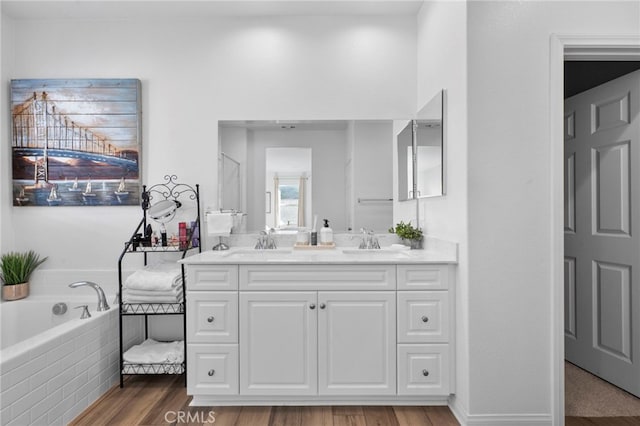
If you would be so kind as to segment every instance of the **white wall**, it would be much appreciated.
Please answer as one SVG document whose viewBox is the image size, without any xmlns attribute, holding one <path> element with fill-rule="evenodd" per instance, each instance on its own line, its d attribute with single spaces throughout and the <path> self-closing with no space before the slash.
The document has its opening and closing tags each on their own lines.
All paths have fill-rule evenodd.
<svg viewBox="0 0 640 426">
<path fill-rule="evenodd" d="M 10 144 L 4 142 L 0 151 L 0 200 L 0 253 L 8 252 L 14 248 L 13 234 L 10 224 L 10 220 L 12 197 L 9 183 L 12 175 L 11 168 L 11 153 Z M 0 26 L 0 50 L 2 54 L 0 58 L 0 74 L 5 75 L 10 74 L 12 69 L 14 52 L 13 43 L 13 22 L 2 15 Z M 0 141 L 10 141 L 9 110 L 9 103 L 4 100 L 8 100 L 8 83 L 3 79 L 0 83 L 0 99 L 3 100 L 0 104 Z M 0 1 L 0 11 L 2 7 L 2 3 Z"/>
<path fill-rule="evenodd" d="M 404 16 L 351 16 L 315 17 L 291 16 L 287 17 L 227 17 L 157 21 L 152 19 L 100 20 L 20 20 L 11 30 L 3 16 L 3 31 L 10 29 L 11 48 L 2 49 L 2 62 L 12 61 L 11 68 L 2 67 L 2 84 L 5 88 L 11 78 L 140 78 L 142 82 L 143 149 L 143 178 L 145 183 L 156 183 L 167 173 L 177 174 L 182 181 L 201 184 L 202 207 L 217 207 L 217 120 L 232 119 L 375 119 L 410 116 L 415 108 L 415 19 Z M 42 207 L 19 208 L 11 207 L 2 217 L 2 242 L 15 230 L 17 249 L 37 248 L 38 252 L 51 257 L 42 270 L 61 273 L 60 282 L 66 281 L 67 274 L 82 275 L 83 280 L 95 278 L 94 271 L 100 270 L 102 281 L 115 268 L 118 255 L 140 214 L 137 207 L 50 208 Z M 3 109 L 8 102 L 6 93 L 1 93 Z M 7 203 L 6 191 L 2 205 Z M 9 160 L 2 156 L 3 165 Z"/>
<path fill-rule="evenodd" d="M 485 419 L 494 414 L 507 415 L 529 413 L 531 421 L 546 420 L 553 407 L 549 397 L 552 393 L 551 276 L 552 212 L 561 212 L 563 205 L 551 205 L 550 175 L 551 171 L 549 67 L 551 34 L 636 35 L 640 33 L 640 2 L 485 2 L 468 3 L 468 222 L 468 259 L 469 413 Z M 452 93 L 448 105 L 454 104 Z"/>
<path fill-rule="evenodd" d="M 445 89 L 444 102 L 444 127 L 446 196 L 419 199 L 420 224 L 427 235 L 457 242 L 459 246 L 456 290 L 456 394 L 453 400 L 454 409 L 464 414 L 470 411 L 469 352 L 469 328 L 467 312 L 469 303 L 469 259 L 467 235 L 468 228 L 467 125 L 467 2 L 434 2 L 428 1 L 422 6 L 417 18 L 417 66 L 418 71 L 416 112 L 421 110 L 441 89 Z M 404 202 L 394 205 L 398 212 L 398 220 L 415 217 L 415 202 Z M 492 378 L 500 383 L 500 376 Z"/>
</svg>

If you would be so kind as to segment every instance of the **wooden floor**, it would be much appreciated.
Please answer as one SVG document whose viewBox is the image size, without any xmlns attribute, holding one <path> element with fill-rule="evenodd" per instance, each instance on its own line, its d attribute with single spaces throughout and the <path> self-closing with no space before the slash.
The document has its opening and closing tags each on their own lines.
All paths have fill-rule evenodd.
<svg viewBox="0 0 640 426">
<path fill-rule="evenodd" d="M 233 407 L 188 407 L 191 397 L 186 395 L 183 376 L 129 376 L 123 389 L 115 386 L 76 418 L 70 425 L 166 425 L 265 426 L 295 426 L 299 425 L 324 426 L 438 426 L 460 425 L 447 406 L 433 407 L 399 406 L 292 406 L 260 407 L 251 406 Z"/>
<path fill-rule="evenodd" d="M 76 418 L 70 425 L 169 425 L 262 426 L 294 426 L 298 425 L 325 426 L 438 426 L 460 425 L 447 407 L 383 406 L 342 406 L 298 407 L 294 406 L 260 407 L 249 406 L 235 407 L 188 407 L 191 397 L 187 396 L 183 376 L 129 376 L 123 389 L 115 386 Z M 640 426 L 640 417 L 566 417 L 566 426 Z"/>
</svg>

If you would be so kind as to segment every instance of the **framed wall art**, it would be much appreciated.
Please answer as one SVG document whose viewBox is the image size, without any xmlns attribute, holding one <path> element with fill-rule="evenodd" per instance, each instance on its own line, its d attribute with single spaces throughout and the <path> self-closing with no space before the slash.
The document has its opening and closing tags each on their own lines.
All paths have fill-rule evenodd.
<svg viewBox="0 0 640 426">
<path fill-rule="evenodd" d="M 139 205 L 141 186 L 141 146 L 140 81 L 136 79 L 23 79 L 11 81 L 11 127 L 13 202 L 14 206 L 92 206 Z"/>
</svg>

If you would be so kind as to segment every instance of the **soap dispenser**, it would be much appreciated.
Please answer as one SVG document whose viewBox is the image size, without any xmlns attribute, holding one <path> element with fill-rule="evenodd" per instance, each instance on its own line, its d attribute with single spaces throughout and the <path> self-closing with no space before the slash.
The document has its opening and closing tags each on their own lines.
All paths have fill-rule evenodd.
<svg viewBox="0 0 640 426">
<path fill-rule="evenodd" d="M 323 219 L 324 221 L 324 226 L 321 228 L 320 233 L 320 244 L 325 245 L 329 245 L 333 244 L 333 232 L 331 228 L 329 226 L 328 219 Z"/>
</svg>

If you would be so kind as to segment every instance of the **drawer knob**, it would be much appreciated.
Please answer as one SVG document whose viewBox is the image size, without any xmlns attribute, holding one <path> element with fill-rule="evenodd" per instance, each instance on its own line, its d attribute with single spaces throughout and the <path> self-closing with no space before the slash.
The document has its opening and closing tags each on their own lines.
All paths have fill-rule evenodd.
<svg viewBox="0 0 640 426">
<path fill-rule="evenodd" d="M 211 316 L 207 318 L 207 322 L 212 323 L 214 320 L 214 316 Z"/>
<path fill-rule="evenodd" d="M 325 303 L 322 303 L 319 305 L 320 309 L 325 309 L 326 307 Z"/>
<path fill-rule="evenodd" d="M 429 375 L 429 371 L 425 369 L 423 369 L 422 372 L 423 376 L 425 376 L 425 377 Z"/>
<path fill-rule="evenodd" d="M 208 376 L 214 376 L 215 372 L 215 371 L 216 370 L 212 369 L 208 371 Z"/>
<path fill-rule="evenodd" d="M 315 309 L 316 305 L 312 303 L 309 305 L 309 307 L 311 310 Z"/>
<path fill-rule="evenodd" d="M 429 320 L 430 319 L 426 316 L 422 316 L 421 318 L 424 323 L 428 322 Z"/>
</svg>

